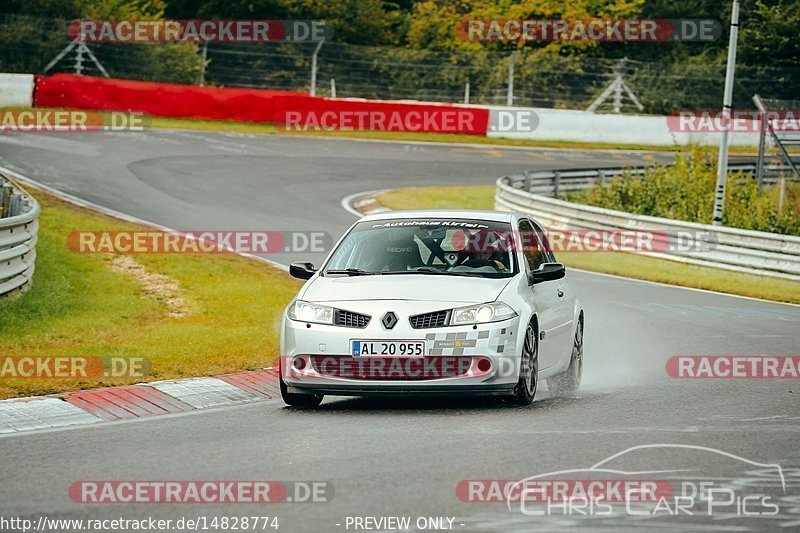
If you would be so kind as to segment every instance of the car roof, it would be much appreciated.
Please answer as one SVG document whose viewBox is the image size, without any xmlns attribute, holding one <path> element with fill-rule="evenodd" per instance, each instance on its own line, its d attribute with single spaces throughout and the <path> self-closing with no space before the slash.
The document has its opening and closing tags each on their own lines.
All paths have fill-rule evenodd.
<svg viewBox="0 0 800 533">
<path fill-rule="evenodd" d="M 479 220 L 505 222 L 512 222 L 517 216 L 515 213 L 485 210 L 407 210 L 403 211 L 384 211 L 368 215 L 362 218 L 361 221 L 383 220 L 390 219 L 405 219 L 420 218 L 437 219 L 454 218 L 472 220 Z"/>
</svg>

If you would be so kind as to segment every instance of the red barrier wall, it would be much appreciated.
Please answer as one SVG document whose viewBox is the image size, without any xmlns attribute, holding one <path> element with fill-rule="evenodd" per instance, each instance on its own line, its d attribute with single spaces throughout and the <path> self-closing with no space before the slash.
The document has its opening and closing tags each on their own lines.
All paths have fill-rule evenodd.
<svg viewBox="0 0 800 533">
<path fill-rule="evenodd" d="M 290 119 L 289 130 L 315 129 L 315 124 L 331 129 L 351 129 L 347 124 L 359 124 L 358 115 L 369 113 L 371 117 L 360 123 L 377 130 L 461 133 L 486 136 L 489 120 L 489 112 L 486 108 L 427 103 L 413 103 L 348 99 L 315 98 L 299 92 L 255 89 L 217 88 L 100 78 L 67 74 L 57 74 L 52 76 L 37 78 L 34 101 L 36 107 L 62 107 L 97 110 L 138 111 L 155 116 L 276 123 L 283 124 Z"/>
<path fill-rule="evenodd" d="M 272 97 L 278 94 L 303 94 L 279 91 L 244 89 L 225 89 L 102 78 L 64 74 L 57 74 L 52 76 L 38 78 L 35 91 L 34 105 L 40 107 L 66 107 L 83 109 L 129 111 L 139 111 L 155 116 L 179 117 L 260 122 L 271 122 L 273 114 Z"/>
</svg>

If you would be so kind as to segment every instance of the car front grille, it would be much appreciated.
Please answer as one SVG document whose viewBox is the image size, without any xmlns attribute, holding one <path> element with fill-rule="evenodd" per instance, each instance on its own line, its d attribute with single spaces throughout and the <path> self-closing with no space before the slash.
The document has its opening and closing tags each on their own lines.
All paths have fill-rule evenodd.
<svg viewBox="0 0 800 533">
<path fill-rule="evenodd" d="M 348 311 L 336 309 L 334 313 L 334 324 L 338 326 L 358 328 L 364 328 L 370 323 L 371 316 Z"/>
<path fill-rule="evenodd" d="M 441 327 L 445 326 L 448 322 L 450 312 L 446 310 L 440 311 L 411 316 L 410 321 L 412 328 L 419 329 Z"/>
</svg>

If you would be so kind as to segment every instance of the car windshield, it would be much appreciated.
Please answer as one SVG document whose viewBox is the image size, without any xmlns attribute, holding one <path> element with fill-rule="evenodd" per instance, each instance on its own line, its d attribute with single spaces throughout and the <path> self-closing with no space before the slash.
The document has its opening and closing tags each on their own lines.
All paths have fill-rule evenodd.
<svg viewBox="0 0 800 533">
<path fill-rule="evenodd" d="M 513 276 L 518 271 L 513 252 L 512 228 L 510 224 L 492 221 L 459 219 L 392 219 L 370 221 L 357 224 L 335 250 L 325 270 L 323 275 L 389 275 L 414 273 L 432 275 L 454 275 L 498 278 Z"/>
</svg>

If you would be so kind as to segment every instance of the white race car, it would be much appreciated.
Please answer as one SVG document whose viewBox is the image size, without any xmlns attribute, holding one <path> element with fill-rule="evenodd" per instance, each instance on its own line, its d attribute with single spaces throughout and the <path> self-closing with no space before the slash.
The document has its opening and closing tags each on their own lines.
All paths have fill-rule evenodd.
<svg viewBox="0 0 800 533">
<path fill-rule="evenodd" d="M 366 216 L 355 223 L 342 237 L 319 270 L 309 263 L 292 263 L 291 275 L 308 280 L 285 311 L 281 334 L 280 387 L 283 400 L 291 406 L 317 406 L 326 395 L 416 394 L 493 394 L 523 405 L 532 403 L 539 381 L 545 378 L 553 394 L 572 394 L 578 389 L 582 374 L 584 313 L 565 277 L 565 267 L 556 261 L 541 225 L 523 215 L 488 211 L 397 211 Z"/>
</svg>

